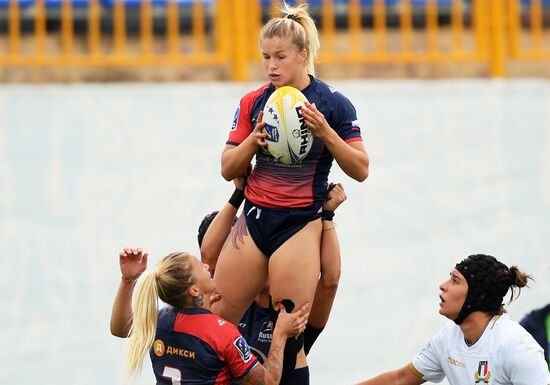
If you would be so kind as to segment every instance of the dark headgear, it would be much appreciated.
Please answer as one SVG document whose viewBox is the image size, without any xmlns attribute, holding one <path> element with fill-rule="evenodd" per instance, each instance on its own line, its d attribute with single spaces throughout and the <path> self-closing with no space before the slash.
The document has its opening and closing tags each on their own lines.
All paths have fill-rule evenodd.
<svg viewBox="0 0 550 385">
<path fill-rule="evenodd" d="M 215 218 L 219 211 L 215 211 L 205 216 L 201 222 L 198 229 L 198 235 L 197 235 L 199 247 L 201 247 L 204 236 L 213 219 Z"/>
<path fill-rule="evenodd" d="M 456 269 L 463 275 L 468 284 L 468 291 L 466 299 L 458 316 L 454 321 L 458 325 L 462 323 L 467 316 L 474 311 L 481 311 L 491 313 L 495 313 L 499 311 L 503 305 L 502 300 L 511 286 L 515 283 L 516 277 L 514 272 L 510 271 L 506 265 L 500 262 L 495 258 L 488 255 L 478 254 L 476 255 L 471 255 L 456 265 Z"/>
<path fill-rule="evenodd" d="M 219 212 L 220 211 L 213 211 L 213 212 L 205 216 L 201 222 L 198 229 L 198 233 L 197 237 L 199 246 L 200 248 L 202 245 L 203 239 L 211 223 L 216 216 Z M 238 218 L 236 217 L 234 217 L 232 225 L 233 223 L 234 225 Z"/>
</svg>

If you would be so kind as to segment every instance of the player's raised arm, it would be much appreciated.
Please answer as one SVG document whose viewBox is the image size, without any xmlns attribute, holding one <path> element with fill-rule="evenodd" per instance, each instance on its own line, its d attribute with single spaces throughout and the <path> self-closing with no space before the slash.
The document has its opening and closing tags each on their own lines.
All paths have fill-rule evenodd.
<svg viewBox="0 0 550 385">
<path fill-rule="evenodd" d="M 219 212 L 210 214 L 204 218 L 199 228 L 199 234 L 198 238 L 202 262 L 208 264 L 210 272 L 214 273 L 218 258 L 223 247 L 231 231 L 231 229 L 235 221 L 238 210 L 244 199 L 244 189 L 245 177 L 242 176 L 234 180 L 235 189 L 229 200 Z M 210 217 L 215 214 L 214 218 Z"/>
<path fill-rule="evenodd" d="M 121 280 L 113 305 L 110 324 L 111 333 L 115 336 L 123 338 L 127 338 L 132 325 L 132 313 L 131 302 L 135 282 L 145 270 L 147 266 L 148 253 L 144 252 L 141 248 L 133 248 L 125 247 L 119 254 L 119 264 L 122 275 Z"/>
</svg>

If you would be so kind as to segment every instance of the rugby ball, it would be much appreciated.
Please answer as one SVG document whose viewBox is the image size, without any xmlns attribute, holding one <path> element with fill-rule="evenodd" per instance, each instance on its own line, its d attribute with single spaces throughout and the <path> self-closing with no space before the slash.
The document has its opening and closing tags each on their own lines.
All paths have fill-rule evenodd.
<svg viewBox="0 0 550 385">
<path fill-rule="evenodd" d="M 305 123 L 300 111 L 304 103 L 307 99 L 298 89 L 288 86 L 284 86 L 275 90 L 268 99 L 263 110 L 263 120 L 266 124 L 264 129 L 267 134 L 266 140 L 268 144 L 267 149 L 278 162 L 288 165 L 299 163 L 306 157 L 312 146 L 314 138 L 313 135 Z"/>
</svg>

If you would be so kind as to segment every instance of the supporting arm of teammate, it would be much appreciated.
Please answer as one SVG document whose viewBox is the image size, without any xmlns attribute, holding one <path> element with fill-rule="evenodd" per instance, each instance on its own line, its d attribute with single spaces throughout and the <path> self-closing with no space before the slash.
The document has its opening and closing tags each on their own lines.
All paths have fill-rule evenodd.
<svg viewBox="0 0 550 385">
<path fill-rule="evenodd" d="M 228 202 L 216 216 L 212 221 L 205 234 L 202 243 L 200 251 L 202 261 L 209 265 L 209 271 L 213 274 L 220 254 L 224 244 L 229 236 L 233 223 L 235 217 L 238 211 L 238 208 Z M 234 180 L 236 189 L 243 190 L 244 188 L 244 177 L 239 177 Z"/>
<path fill-rule="evenodd" d="M 308 325 L 316 329 L 320 329 L 324 328 L 327 322 L 331 311 L 338 287 L 341 271 L 341 263 L 340 246 L 336 231 L 334 222 L 331 220 L 323 220 L 323 228 L 320 253 L 321 271 L 321 275 L 317 285 Z M 347 199 L 343 186 L 340 183 L 335 185 L 329 192 L 327 199 L 322 209 L 333 213 L 339 205 Z"/>
</svg>

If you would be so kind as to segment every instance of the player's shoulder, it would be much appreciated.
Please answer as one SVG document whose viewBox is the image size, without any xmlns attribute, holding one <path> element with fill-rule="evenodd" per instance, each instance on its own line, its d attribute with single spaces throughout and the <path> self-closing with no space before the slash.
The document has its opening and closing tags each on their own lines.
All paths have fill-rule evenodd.
<svg viewBox="0 0 550 385">
<path fill-rule="evenodd" d="M 507 344 L 530 343 L 532 339 L 531 335 L 517 322 L 509 318 L 508 314 L 502 314 L 504 315 L 495 316 L 489 325 L 489 329 L 494 333 L 495 337 L 500 344 L 507 345 Z"/>
<path fill-rule="evenodd" d="M 511 319 L 505 314 L 500 316 L 496 316 L 494 320 L 490 321 L 495 325 L 488 325 L 492 329 L 494 334 L 493 341 L 493 348 L 500 354 L 515 359 L 523 354 L 527 354 L 531 356 L 539 355 L 543 358 L 543 350 L 530 334 L 517 322 Z"/>
<path fill-rule="evenodd" d="M 273 92 L 274 87 L 273 86 L 270 82 L 264 84 L 260 87 L 246 93 L 241 99 L 241 103 L 243 104 L 250 105 L 254 104 L 255 101 L 263 95 Z"/>
<path fill-rule="evenodd" d="M 177 312 L 173 307 L 169 306 L 164 306 L 159 309 L 158 314 L 158 319 L 157 321 L 158 327 L 163 328 L 169 328 L 174 322 L 176 318 Z"/>
<path fill-rule="evenodd" d="M 341 92 L 335 87 L 316 77 L 312 77 L 311 80 L 314 87 L 316 93 L 327 99 L 338 101 L 344 101 L 349 102 L 349 99 Z"/>
</svg>

